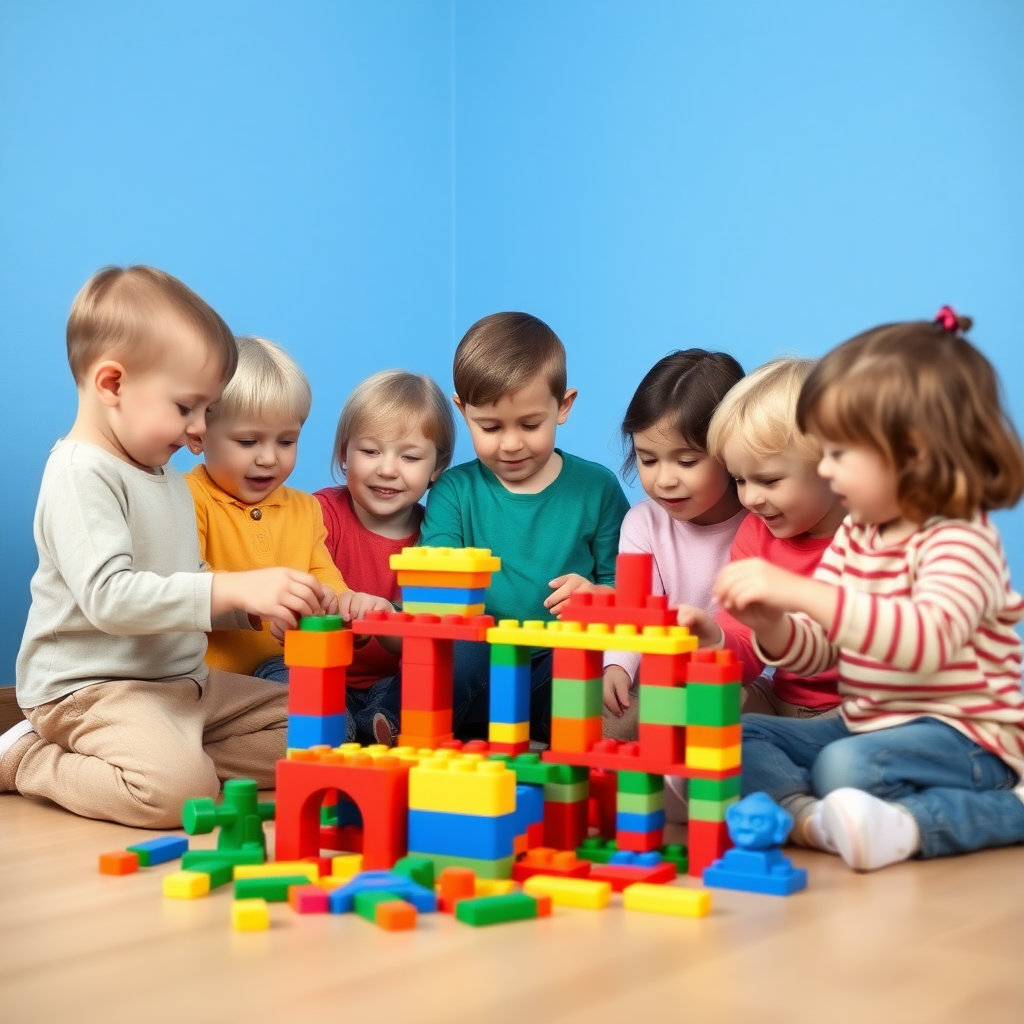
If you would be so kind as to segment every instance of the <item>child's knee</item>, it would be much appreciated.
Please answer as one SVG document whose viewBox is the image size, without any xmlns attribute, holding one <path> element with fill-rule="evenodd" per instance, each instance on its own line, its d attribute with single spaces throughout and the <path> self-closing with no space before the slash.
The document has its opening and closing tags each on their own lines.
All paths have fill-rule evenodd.
<svg viewBox="0 0 1024 1024">
<path fill-rule="evenodd" d="M 865 758 L 856 737 L 849 737 L 828 744 L 822 748 L 811 769 L 811 778 L 814 791 L 821 798 L 836 789 L 847 787 L 870 790 L 871 786 L 872 772 L 869 760 Z"/>
<path fill-rule="evenodd" d="M 186 801 L 198 797 L 218 798 L 220 785 L 215 769 L 212 764 L 201 766 L 193 766 L 191 770 L 178 765 L 175 770 L 150 774 L 145 789 L 133 788 L 129 816 L 135 819 L 124 823 L 138 827 L 157 828 L 180 828 L 182 824 L 182 811 Z"/>
</svg>

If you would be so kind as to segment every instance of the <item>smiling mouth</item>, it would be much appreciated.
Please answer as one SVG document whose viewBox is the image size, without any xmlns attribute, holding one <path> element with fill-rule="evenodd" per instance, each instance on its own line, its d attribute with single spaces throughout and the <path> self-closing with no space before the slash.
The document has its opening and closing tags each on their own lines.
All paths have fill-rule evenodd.
<svg viewBox="0 0 1024 1024">
<path fill-rule="evenodd" d="M 371 492 L 380 497 L 392 497 L 397 495 L 400 493 L 397 489 L 377 487 L 370 487 Z"/>
<path fill-rule="evenodd" d="M 247 481 L 251 486 L 258 487 L 263 487 L 271 484 L 274 480 L 274 476 L 267 476 L 265 477 L 246 477 Z"/>
<path fill-rule="evenodd" d="M 689 498 L 667 498 L 663 497 L 659 499 L 662 503 L 670 505 L 676 505 L 680 504 L 689 500 Z"/>
</svg>

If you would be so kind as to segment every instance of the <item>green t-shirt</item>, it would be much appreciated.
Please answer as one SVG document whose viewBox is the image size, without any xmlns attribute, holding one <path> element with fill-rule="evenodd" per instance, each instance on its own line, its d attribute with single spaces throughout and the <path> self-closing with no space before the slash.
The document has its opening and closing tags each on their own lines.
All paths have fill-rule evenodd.
<svg viewBox="0 0 1024 1024">
<path fill-rule="evenodd" d="M 606 467 L 556 450 L 564 460 L 558 477 L 538 494 L 511 493 L 478 459 L 445 471 L 430 489 L 420 543 L 425 546 L 488 547 L 503 562 L 487 593 L 486 610 L 497 619 L 550 620 L 551 614 L 542 604 L 552 592 L 548 581 L 571 571 L 599 584 L 613 585 L 621 524 L 629 505 L 614 475 Z"/>
</svg>

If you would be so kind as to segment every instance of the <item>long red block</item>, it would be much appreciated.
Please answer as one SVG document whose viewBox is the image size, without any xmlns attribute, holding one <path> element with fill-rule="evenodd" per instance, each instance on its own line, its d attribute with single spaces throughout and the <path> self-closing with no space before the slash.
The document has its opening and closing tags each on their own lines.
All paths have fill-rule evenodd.
<svg viewBox="0 0 1024 1024">
<path fill-rule="evenodd" d="M 512 870 L 512 878 L 517 882 L 522 883 L 532 876 L 540 874 L 561 877 L 588 877 L 591 873 L 591 862 L 577 859 L 574 850 L 559 851 L 551 848 L 541 847 L 527 852 L 525 856 L 514 864 Z"/>
<path fill-rule="evenodd" d="M 603 674 L 603 652 L 557 648 L 553 650 L 552 677 L 558 679 L 587 680 L 601 678 Z"/>
<path fill-rule="evenodd" d="M 617 774 L 598 769 L 591 769 L 589 780 L 590 807 L 589 824 L 596 828 L 603 838 L 613 839 L 616 831 L 617 798 Z"/>
<path fill-rule="evenodd" d="M 687 674 L 687 682 L 718 683 L 742 682 L 742 667 L 732 650 L 723 650 L 698 650 L 693 652 Z"/>
<path fill-rule="evenodd" d="M 438 616 L 424 613 L 415 615 L 402 612 L 373 612 L 368 613 L 365 618 L 352 622 L 352 629 L 355 633 L 373 636 L 397 636 L 405 638 L 420 638 L 436 640 L 456 640 L 485 641 L 487 630 L 495 625 L 493 617 L 486 615 L 468 617 L 457 615 Z"/>
<path fill-rule="evenodd" d="M 610 882 L 614 892 L 622 892 L 625 887 L 634 883 L 663 884 L 670 882 L 677 877 L 677 868 L 673 862 L 664 862 L 654 867 L 641 867 L 633 865 L 605 864 L 593 864 L 589 877 L 593 880 Z"/>
<path fill-rule="evenodd" d="M 688 667 L 691 659 L 691 653 L 668 655 L 642 654 L 638 679 L 642 685 L 670 686 L 681 685 L 687 680 Z"/>
<path fill-rule="evenodd" d="M 664 829 L 658 829 L 647 832 L 637 832 L 622 830 L 618 830 L 616 834 L 616 841 L 618 849 L 623 851 L 646 852 L 658 850 L 664 843 Z"/>
<path fill-rule="evenodd" d="M 346 668 L 342 666 L 321 668 L 304 666 L 291 666 L 289 670 L 289 710 L 290 714 L 322 716 L 346 713 Z"/>
</svg>

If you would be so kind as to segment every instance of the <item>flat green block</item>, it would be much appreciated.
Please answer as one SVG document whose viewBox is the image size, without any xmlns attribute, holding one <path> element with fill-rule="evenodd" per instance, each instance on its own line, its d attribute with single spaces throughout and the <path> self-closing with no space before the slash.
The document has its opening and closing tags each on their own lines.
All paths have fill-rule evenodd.
<svg viewBox="0 0 1024 1024">
<path fill-rule="evenodd" d="M 188 867 L 182 869 L 208 874 L 210 881 L 210 890 L 231 882 L 233 877 L 234 865 L 209 858 L 196 858 Z"/>
<path fill-rule="evenodd" d="M 402 897 L 392 892 L 384 890 L 367 890 L 355 894 L 353 900 L 353 911 L 371 923 L 376 924 L 376 908 L 380 903 L 399 901 Z"/>
<path fill-rule="evenodd" d="M 544 796 L 545 802 L 565 803 L 575 803 L 589 798 L 589 780 L 583 780 L 578 782 L 566 784 L 558 783 L 549 783 L 544 786 Z"/>
<path fill-rule="evenodd" d="M 490 665 L 517 666 L 528 665 L 531 661 L 531 649 L 527 647 L 521 647 L 503 644 L 493 644 L 490 649 Z"/>
<path fill-rule="evenodd" d="M 406 856 L 398 860 L 391 869 L 393 873 L 406 877 L 427 889 L 434 890 L 435 880 L 434 864 L 431 859 L 424 857 L 414 857 Z"/>
<path fill-rule="evenodd" d="M 724 801 L 740 795 L 741 789 L 741 775 L 736 775 L 719 780 L 701 779 L 688 779 L 688 792 L 690 799 L 695 799 L 715 801 Z"/>
<path fill-rule="evenodd" d="M 616 805 L 617 811 L 627 813 L 646 814 L 664 809 L 664 792 L 644 794 L 625 792 L 617 792 Z"/>
<path fill-rule="evenodd" d="M 685 875 L 688 870 L 688 852 L 686 848 L 680 844 L 668 844 L 659 850 L 663 860 L 673 862 L 676 866 L 678 871 L 681 875 Z"/>
<path fill-rule="evenodd" d="M 186 852 L 182 858 L 182 870 L 206 870 L 195 866 L 200 863 L 215 863 L 224 864 L 229 866 L 263 864 L 266 860 L 265 851 L 257 848 L 245 848 L 234 850 L 196 850 Z"/>
<path fill-rule="evenodd" d="M 725 821 L 726 811 L 730 805 L 737 802 L 740 797 L 736 796 L 723 801 L 716 801 L 690 798 L 688 805 L 688 816 L 691 821 L 697 820 L 719 822 Z"/>
<path fill-rule="evenodd" d="M 618 792 L 645 794 L 663 792 L 664 784 L 664 775 L 625 771 L 618 771 Z"/>
<path fill-rule="evenodd" d="M 462 923 L 476 927 L 536 918 L 538 914 L 537 900 L 525 893 L 518 892 L 502 895 L 458 900 L 455 905 L 454 917 Z"/>
<path fill-rule="evenodd" d="M 489 759 L 503 761 L 509 770 L 515 772 L 517 784 L 543 785 L 555 781 L 559 773 L 555 770 L 561 766 L 541 762 L 539 753 L 526 753 L 515 756 L 503 754 L 491 754 Z"/>
<path fill-rule="evenodd" d="M 680 726 L 686 725 L 687 709 L 687 690 L 683 687 L 641 686 L 639 690 L 639 722 L 644 723 Z"/>
<path fill-rule="evenodd" d="M 435 854 L 415 851 L 410 851 L 408 856 L 420 858 L 427 858 L 433 861 L 435 870 L 437 874 L 449 867 L 464 867 L 473 870 L 478 877 L 490 879 L 506 879 L 511 878 L 514 859 L 512 856 L 493 861 L 474 858 Z"/>
<path fill-rule="evenodd" d="M 321 632 L 328 632 L 339 631 L 344 628 L 344 621 L 340 615 L 304 616 L 300 621 L 300 630 L 304 631 Z"/>
<path fill-rule="evenodd" d="M 575 719 L 601 716 L 603 705 L 603 683 L 601 679 L 580 680 L 554 679 L 552 683 L 552 717 L 571 718 Z"/>
<path fill-rule="evenodd" d="M 607 840 L 595 835 L 584 840 L 581 846 L 577 847 L 575 852 L 579 859 L 604 864 L 609 862 L 613 854 L 618 852 L 616 840 Z"/>
<path fill-rule="evenodd" d="M 270 902 L 285 902 L 288 898 L 288 890 L 291 886 L 300 885 L 309 885 L 309 878 L 304 874 L 294 876 L 278 876 L 243 879 L 236 879 L 234 885 L 234 899 L 262 898 Z"/>
<path fill-rule="evenodd" d="M 718 684 L 690 683 L 686 688 L 688 725 L 701 726 L 721 726 L 739 724 L 740 720 L 740 683 Z"/>
</svg>

